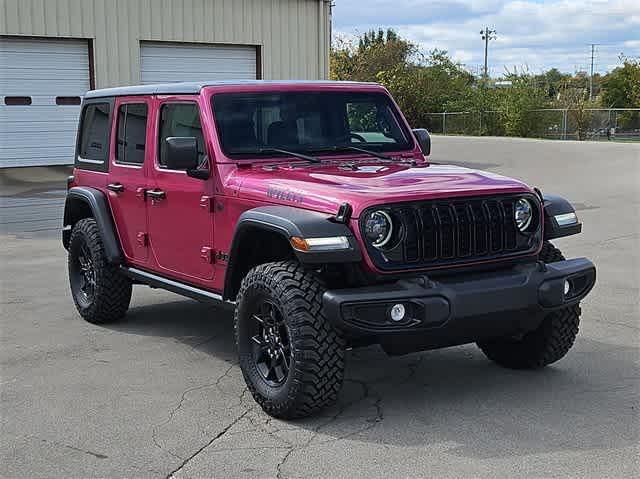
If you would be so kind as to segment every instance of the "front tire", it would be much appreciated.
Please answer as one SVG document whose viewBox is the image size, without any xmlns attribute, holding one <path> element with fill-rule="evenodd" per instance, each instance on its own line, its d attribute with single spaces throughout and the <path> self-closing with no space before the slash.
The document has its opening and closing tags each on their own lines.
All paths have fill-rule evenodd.
<svg viewBox="0 0 640 479">
<path fill-rule="evenodd" d="M 566 355 L 573 345 L 578 332 L 581 310 L 578 304 L 551 312 L 547 314 L 538 328 L 517 338 L 498 338 L 478 343 L 478 345 L 488 358 L 502 366 L 513 369 L 537 369 L 558 361 Z M 548 242 L 544 242 L 539 259 L 545 263 L 560 261 L 565 259 L 560 250 Z"/>
<path fill-rule="evenodd" d="M 235 315 L 235 334 L 240 366 L 247 385 L 255 400 L 267 414 L 277 418 L 288 419 L 306 417 L 335 402 L 343 382 L 345 341 L 326 319 L 322 309 L 322 296 L 324 289 L 318 279 L 295 261 L 266 263 L 253 268 L 243 280 L 238 294 Z"/>
<path fill-rule="evenodd" d="M 99 229 L 93 217 L 79 220 L 73 227 L 69 244 L 68 266 L 69 278 L 72 296 L 77 309 L 80 314 L 86 321 L 96 324 L 112 322 L 122 318 L 128 309 L 132 292 L 132 285 L 131 280 L 122 274 L 116 266 L 111 264 L 107 261 Z"/>
</svg>

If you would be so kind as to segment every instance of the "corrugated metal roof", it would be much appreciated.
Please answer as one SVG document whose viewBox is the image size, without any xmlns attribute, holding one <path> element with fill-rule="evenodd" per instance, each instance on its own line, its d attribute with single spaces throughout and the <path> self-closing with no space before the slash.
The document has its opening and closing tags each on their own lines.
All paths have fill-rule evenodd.
<svg viewBox="0 0 640 479">
<path fill-rule="evenodd" d="M 373 85 L 376 83 L 358 82 L 317 80 L 313 81 L 307 80 L 291 80 L 287 81 L 275 80 L 231 80 L 229 81 L 187 82 L 182 82 L 142 85 L 121 87 L 101 89 L 88 91 L 85 96 L 86 99 L 104 97 L 138 95 L 177 94 L 198 94 L 204 87 L 213 86 L 236 85 L 267 85 L 271 86 L 284 85 L 303 85 L 307 84 L 311 86 L 320 85 L 334 85 L 338 84 L 365 85 Z"/>
</svg>

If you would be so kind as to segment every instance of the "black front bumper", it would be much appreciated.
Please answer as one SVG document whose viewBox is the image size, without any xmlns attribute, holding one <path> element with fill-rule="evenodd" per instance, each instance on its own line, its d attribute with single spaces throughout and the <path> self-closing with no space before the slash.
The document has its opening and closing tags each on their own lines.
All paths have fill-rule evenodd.
<svg viewBox="0 0 640 479">
<path fill-rule="evenodd" d="M 537 328 L 547 312 L 575 304 L 584 298 L 595 285 L 596 269 L 586 257 L 546 264 L 540 262 L 519 265 L 507 270 L 441 278 L 435 281 L 426 276 L 385 284 L 348 289 L 330 290 L 324 293 L 323 300 L 325 312 L 331 322 L 349 337 L 373 338 L 390 352 L 405 352 L 467 343 L 489 338 L 520 334 Z M 393 321 L 389 314 L 394 304 L 402 304 L 406 312 L 403 320 Z M 570 283 L 570 291 L 565 295 L 565 281 Z"/>
</svg>

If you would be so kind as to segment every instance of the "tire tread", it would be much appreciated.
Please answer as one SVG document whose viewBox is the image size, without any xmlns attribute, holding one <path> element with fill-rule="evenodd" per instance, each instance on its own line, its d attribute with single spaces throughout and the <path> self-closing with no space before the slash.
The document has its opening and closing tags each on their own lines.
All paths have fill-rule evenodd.
<svg viewBox="0 0 640 479">
<path fill-rule="evenodd" d="M 579 303 L 547 314 L 538 329 L 527 333 L 521 340 L 501 339 L 490 340 L 478 343 L 479 347 L 488 358 L 500 365 L 514 369 L 537 369 L 556 362 L 566 355 L 573 345 L 578 334 L 581 311 Z M 560 261 L 565 259 L 560 250 L 548 242 L 544 242 L 539 259 L 545 263 Z"/>
<path fill-rule="evenodd" d="M 324 315 L 322 305 L 322 296 L 324 289 L 320 281 L 298 263 L 293 261 L 283 261 L 263 264 L 252 269 L 242 281 L 237 297 L 237 303 L 241 304 L 248 289 L 258 285 L 263 286 L 282 298 L 287 305 L 288 323 L 292 334 L 295 338 L 294 351 L 294 376 L 285 401 L 274 401 L 260 393 L 256 388 L 242 361 L 241 365 L 247 385 L 255 400 L 267 413 L 275 417 L 289 419 L 309 416 L 335 402 L 343 383 L 345 341 L 331 325 Z M 240 308 L 236 306 L 235 317 L 235 331 L 237 346 L 240 340 L 238 330 Z"/>
<path fill-rule="evenodd" d="M 73 246 L 76 241 L 82 240 L 86 241 L 88 247 L 91 252 L 96 272 L 96 290 L 93 301 L 87 308 L 80 304 L 72 289 L 72 297 L 80 315 L 89 322 L 96 324 L 102 324 L 116 321 L 124 317 L 129 307 L 132 291 L 132 285 L 131 280 L 122 274 L 116 265 L 111 264 L 107 261 L 100 231 L 94 218 L 86 218 L 78 221 L 74 226 L 71 234 L 69 246 L 69 274 L 72 274 Z"/>
</svg>

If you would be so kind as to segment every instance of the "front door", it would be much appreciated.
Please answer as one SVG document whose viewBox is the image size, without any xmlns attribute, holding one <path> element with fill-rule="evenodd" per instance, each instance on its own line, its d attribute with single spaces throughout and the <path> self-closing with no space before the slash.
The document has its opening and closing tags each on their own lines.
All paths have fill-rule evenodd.
<svg viewBox="0 0 640 479">
<path fill-rule="evenodd" d="M 128 263 L 144 266 L 148 258 L 148 239 L 146 205 L 144 193 L 147 186 L 147 166 L 151 159 L 147 159 L 148 150 L 147 145 L 149 106 L 150 100 L 137 97 L 122 97 L 116 99 L 114 121 L 112 127 L 109 174 L 107 187 L 109 202 L 120 239 L 123 251 Z"/>
<path fill-rule="evenodd" d="M 156 152 L 154 156 L 151 181 L 147 195 L 150 243 L 160 273 L 172 276 L 187 282 L 198 282 L 212 279 L 214 274 L 213 261 L 213 214 L 210 210 L 211 202 L 207 199 L 212 196 L 212 180 L 205 181 L 187 176 L 185 171 L 168 169 L 163 163 L 165 143 L 167 137 L 196 137 L 201 164 L 208 161 L 208 155 L 203 133 L 199 107 L 195 97 L 181 96 L 168 99 L 158 100 L 158 113 Z"/>
</svg>

